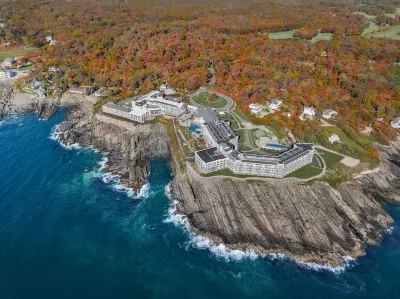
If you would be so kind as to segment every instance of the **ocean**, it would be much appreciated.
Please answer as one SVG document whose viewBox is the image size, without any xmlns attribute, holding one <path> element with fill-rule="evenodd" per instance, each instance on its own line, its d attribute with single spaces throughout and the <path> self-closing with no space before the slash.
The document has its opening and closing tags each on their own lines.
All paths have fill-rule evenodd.
<svg viewBox="0 0 400 299">
<path fill-rule="evenodd" d="M 137 195 L 118 184 L 118 178 L 102 172 L 102 168 L 107 160 L 104 154 L 76 147 L 65 148 L 51 136 L 55 126 L 64 120 L 66 111 L 62 111 L 51 120 L 43 121 L 32 115 L 8 117 L 0 123 L 0 299 L 36 299 L 141 298 L 202 298 L 213 299 L 230 298 L 400 298 L 400 231 L 398 227 L 400 219 L 400 207 L 388 206 L 389 211 L 396 220 L 395 226 L 385 233 L 381 246 L 368 248 L 366 256 L 352 262 L 344 269 L 331 270 L 311 265 L 300 265 L 280 255 L 260 257 L 249 251 L 245 253 L 231 250 L 190 233 L 182 219 L 174 215 L 173 202 L 167 191 L 173 176 L 166 160 L 153 160 L 149 184 Z"/>
</svg>

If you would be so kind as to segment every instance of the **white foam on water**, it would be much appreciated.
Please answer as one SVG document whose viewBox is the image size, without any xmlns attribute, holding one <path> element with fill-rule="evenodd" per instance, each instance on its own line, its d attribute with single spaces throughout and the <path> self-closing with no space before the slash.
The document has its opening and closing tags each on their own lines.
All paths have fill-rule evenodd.
<svg viewBox="0 0 400 299">
<path fill-rule="evenodd" d="M 50 137 L 49 137 L 51 140 L 58 141 L 60 145 L 64 148 L 69 150 L 72 149 L 80 149 L 83 147 L 80 147 L 78 143 L 72 144 L 65 144 L 60 141 L 60 135 L 63 133 L 59 131 L 59 129 L 61 124 L 58 124 L 54 126 L 50 134 Z"/>
<path fill-rule="evenodd" d="M 191 231 L 189 221 L 185 215 L 176 213 L 179 201 L 173 200 L 171 192 L 171 182 L 165 188 L 165 195 L 170 199 L 171 203 L 166 216 L 163 222 L 166 223 L 171 223 L 182 229 L 188 234 L 189 238 L 185 245 L 186 250 L 193 248 L 201 250 L 209 250 L 215 257 L 223 259 L 227 261 L 236 261 L 246 259 L 255 260 L 258 258 L 267 258 L 271 260 L 289 260 L 307 269 L 315 271 L 328 271 L 337 274 L 341 273 L 346 269 L 355 264 L 355 259 L 349 256 L 344 256 L 343 258 L 345 265 L 341 267 L 333 267 L 327 264 L 307 263 L 300 263 L 296 261 L 284 254 L 280 253 L 261 254 L 256 252 L 252 249 L 246 249 L 245 251 L 236 249 L 232 249 L 223 244 L 215 244 L 215 242 L 208 237 L 197 235 Z"/>
<path fill-rule="evenodd" d="M 390 235 L 393 234 L 395 227 L 396 226 L 392 226 L 386 230 L 386 233 Z"/>
</svg>

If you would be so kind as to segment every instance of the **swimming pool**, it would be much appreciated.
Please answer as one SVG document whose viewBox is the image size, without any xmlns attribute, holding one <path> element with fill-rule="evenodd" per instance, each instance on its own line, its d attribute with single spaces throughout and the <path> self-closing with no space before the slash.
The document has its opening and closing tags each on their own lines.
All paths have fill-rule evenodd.
<svg viewBox="0 0 400 299">
<path fill-rule="evenodd" d="M 282 144 L 271 143 L 267 143 L 266 146 L 270 148 L 281 149 L 287 149 L 287 146 L 286 146 Z"/>
<path fill-rule="evenodd" d="M 191 123 L 189 127 L 189 131 L 198 133 L 199 134 L 201 133 L 201 129 L 199 125 L 194 123 Z"/>
</svg>

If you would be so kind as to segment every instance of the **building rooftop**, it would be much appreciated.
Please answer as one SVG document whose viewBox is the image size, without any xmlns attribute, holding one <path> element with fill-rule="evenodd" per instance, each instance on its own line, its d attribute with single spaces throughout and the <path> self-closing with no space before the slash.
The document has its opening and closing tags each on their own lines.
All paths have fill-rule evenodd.
<svg viewBox="0 0 400 299">
<path fill-rule="evenodd" d="M 236 160 L 240 160 L 244 162 L 266 164 L 276 164 L 274 165 L 281 164 L 289 163 L 294 160 L 295 160 L 304 155 L 307 154 L 314 149 L 314 144 L 295 144 L 292 148 L 280 154 L 275 156 L 269 155 L 260 155 L 248 154 L 242 153 L 238 151 L 233 151 L 229 154 Z"/>
<path fill-rule="evenodd" d="M 103 106 L 114 109 L 125 112 L 129 112 L 128 113 L 132 110 L 130 108 L 115 104 L 116 103 L 110 102 L 103 105 Z"/>
<path fill-rule="evenodd" d="M 237 135 L 234 130 L 230 127 L 230 125 L 229 121 L 213 121 L 211 122 L 205 123 L 205 125 L 213 136 L 213 137 L 217 143 L 218 142 L 229 140 L 237 136 Z"/>
<path fill-rule="evenodd" d="M 200 159 L 206 163 L 208 163 L 214 161 L 221 160 L 227 158 L 215 147 L 208 149 L 196 152 L 196 153 Z"/>
<path fill-rule="evenodd" d="M 203 108 L 198 108 L 194 116 L 197 118 L 202 118 L 204 121 L 206 123 L 219 120 L 218 119 L 218 115 L 217 113 L 214 109 L 207 107 L 201 107 Z"/>
</svg>

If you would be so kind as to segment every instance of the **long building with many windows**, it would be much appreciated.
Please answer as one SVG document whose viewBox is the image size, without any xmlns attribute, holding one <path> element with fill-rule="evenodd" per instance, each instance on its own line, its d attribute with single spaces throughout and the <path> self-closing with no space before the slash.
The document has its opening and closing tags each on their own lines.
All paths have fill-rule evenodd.
<svg viewBox="0 0 400 299">
<path fill-rule="evenodd" d="M 230 127 L 228 122 L 222 121 L 214 121 L 203 125 L 203 133 L 206 141 L 210 148 L 195 153 L 195 161 L 200 171 L 204 173 L 209 173 L 224 169 L 228 169 L 237 174 L 256 176 L 264 176 L 281 178 L 286 176 L 296 170 L 312 162 L 314 153 L 314 144 L 296 144 L 290 149 L 276 156 L 268 155 L 259 155 L 243 153 L 237 150 L 238 144 L 238 136 Z"/>
<path fill-rule="evenodd" d="M 117 104 L 110 102 L 102 106 L 103 113 L 114 115 L 138 122 L 143 123 L 161 115 L 179 116 L 187 111 L 186 105 L 178 98 L 164 98 L 164 94 L 157 91 L 153 91 L 146 95 L 131 98 Z"/>
</svg>

